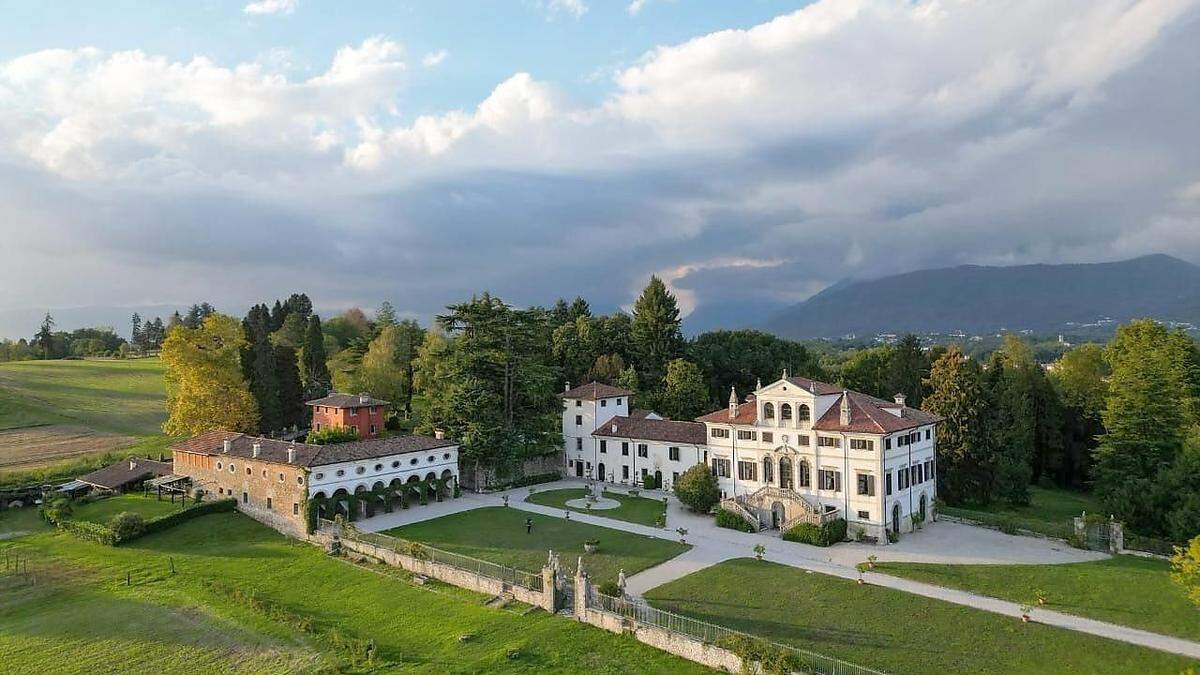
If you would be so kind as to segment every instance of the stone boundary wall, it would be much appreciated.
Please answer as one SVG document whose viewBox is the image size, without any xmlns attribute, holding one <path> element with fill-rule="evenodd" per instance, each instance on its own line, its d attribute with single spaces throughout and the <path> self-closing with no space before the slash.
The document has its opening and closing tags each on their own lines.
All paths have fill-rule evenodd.
<svg viewBox="0 0 1200 675">
<path fill-rule="evenodd" d="M 342 538 L 340 542 L 343 549 L 366 555 L 410 572 L 433 578 L 466 589 L 495 596 L 506 595 L 524 603 L 540 607 L 552 613 L 555 611 L 554 600 L 554 584 L 543 576 L 543 591 L 536 591 L 444 564 L 420 559 L 366 542 Z M 312 538 L 321 543 L 327 543 L 332 540 L 328 535 L 316 534 Z"/>
<path fill-rule="evenodd" d="M 688 660 L 725 672 L 747 672 L 743 667 L 743 659 L 727 650 L 684 635 L 653 626 L 642 625 L 635 621 L 593 608 L 583 608 L 582 615 L 577 611 L 576 616 L 580 621 L 611 632 L 620 634 L 629 633 L 640 642 Z M 583 600 L 577 600 L 578 604 L 583 604 Z M 756 668 L 749 671 L 754 673 Z"/>
</svg>

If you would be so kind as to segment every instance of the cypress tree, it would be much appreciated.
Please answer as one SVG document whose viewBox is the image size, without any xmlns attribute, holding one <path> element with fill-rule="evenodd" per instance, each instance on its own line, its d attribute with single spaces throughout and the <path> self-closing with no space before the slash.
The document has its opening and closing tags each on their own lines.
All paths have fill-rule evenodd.
<svg viewBox="0 0 1200 675">
<path fill-rule="evenodd" d="M 259 433 L 268 433 L 280 430 L 283 426 L 274 348 L 269 339 L 271 322 L 270 311 L 264 304 L 252 307 L 243 323 L 247 344 L 243 360 L 243 367 L 259 411 Z"/>
<path fill-rule="evenodd" d="M 332 384 L 332 380 L 327 363 L 323 332 L 319 315 L 314 314 L 309 318 L 305 334 L 302 355 L 302 366 L 304 381 L 304 400 L 310 400 L 327 395 Z"/>
<path fill-rule="evenodd" d="M 929 364 L 921 348 L 920 339 L 909 333 L 901 339 L 892 351 L 887 370 L 885 398 L 890 398 L 899 392 L 905 395 L 907 405 L 919 408 L 924 397 L 923 379 L 929 374 Z"/>
<path fill-rule="evenodd" d="M 668 362 L 683 355 L 684 343 L 681 331 L 681 323 L 676 299 L 657 276 L 653 276 L 635 304 L 631 332 L 639 372 L 648 387 L 656 388 L 664 376 Z"/>
<path fill-rule="evenodd" d="M 305 425 L 307 416 L 304 401 L 304 393 L 298 366 L 296 350 L 290 346 L 274 346 L 275 368 L 277 379 L 281 426 L 286 427 Z"/>
</svg>

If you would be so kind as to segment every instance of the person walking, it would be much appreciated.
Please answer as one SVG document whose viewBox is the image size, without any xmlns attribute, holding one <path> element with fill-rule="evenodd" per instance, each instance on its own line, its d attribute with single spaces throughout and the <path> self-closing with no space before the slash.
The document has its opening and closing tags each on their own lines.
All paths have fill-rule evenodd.
<svg viewBox="0 0 1200 675">
<path fill-rule="evenodd" d="M 527 534 L 530 534 L 533 524 L 532 518 L 526 518 L 525 525 Z"/>
</svg>

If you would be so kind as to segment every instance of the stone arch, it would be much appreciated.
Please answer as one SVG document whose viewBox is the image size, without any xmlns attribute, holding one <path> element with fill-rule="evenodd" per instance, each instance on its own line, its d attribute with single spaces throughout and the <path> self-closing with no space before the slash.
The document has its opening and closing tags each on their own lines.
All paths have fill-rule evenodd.
<svg viewBox="0 0 1200 675">
<path fill-rule="evenodd" d="M 792 410 L 792 406 L 788 403 L 783 403 L 780 408 L 780 421 L 788 421 L 792 420 L 793 415 Z"/>
<path fill-rule="evenodd" d="M 901 508 L 900 503 L 897 501 L 893 503 L 889 524 L 891 531 L 898 535 L 900 532 L 900 522 Z"/>
<path fill-rule="evenodd" d="M 797 408 L 797 421 L 806 422 L 811 420 L 811 411 L 808 405 L 804 404 L 800 404 Z"/>
<path fill-rule="evenodd" d="M 763 415 L 764 419 L 769 420 L 773 420 L 775 416 L 774 404 L 770 402 L 766 402 L 763 406 Z"/>
</svg>

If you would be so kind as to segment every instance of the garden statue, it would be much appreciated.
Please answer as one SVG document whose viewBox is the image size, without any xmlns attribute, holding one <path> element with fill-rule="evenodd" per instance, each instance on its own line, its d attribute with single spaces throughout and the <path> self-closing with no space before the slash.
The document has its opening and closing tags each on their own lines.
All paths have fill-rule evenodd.
<svg viewBox="0 0 1200 675">
<path fill-rule="evenodd" d="M 625 594 L 627 584 L 625 572 L 624 572 L 623 568 L 619 570 L 617 584 L 620 590 L 623 598 Z"/>
</svg>

